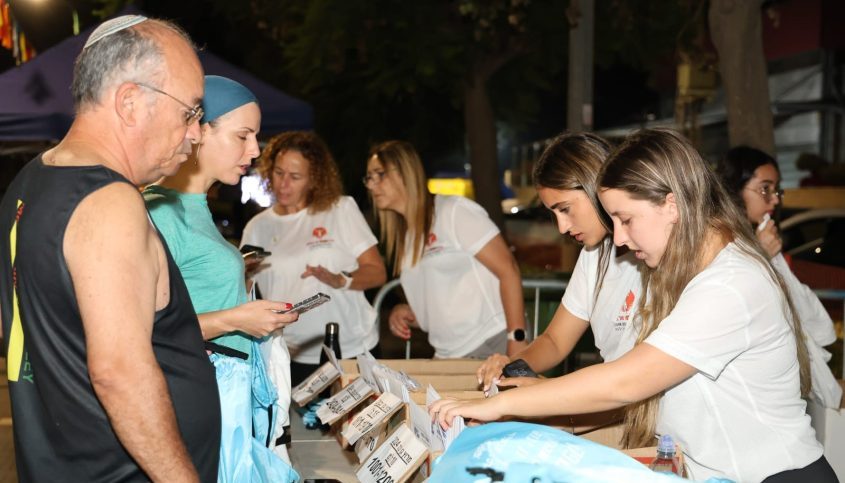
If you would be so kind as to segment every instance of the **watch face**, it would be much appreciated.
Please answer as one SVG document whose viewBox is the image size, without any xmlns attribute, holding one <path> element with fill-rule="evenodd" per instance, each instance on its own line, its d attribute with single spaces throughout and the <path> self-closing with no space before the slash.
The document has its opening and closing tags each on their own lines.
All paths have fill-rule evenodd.
<svg viewBox="0 0 845 483">
<path fill-rule="evenodd" d="M 526 338 L 526 334 L 524 330 L 522 329 L 516 329 L 511 332 L 512 338 L 514 340 L 520 342 L 525 340 Z"/>
</svg>

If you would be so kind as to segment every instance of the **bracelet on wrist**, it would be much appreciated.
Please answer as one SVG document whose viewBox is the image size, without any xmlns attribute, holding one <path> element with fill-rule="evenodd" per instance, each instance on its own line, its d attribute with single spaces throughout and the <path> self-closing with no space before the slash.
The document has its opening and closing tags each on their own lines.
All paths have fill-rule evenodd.
<svg viewBox="0 0 845 483">
<path fill-rule="evenodd" d="M 340 288 L 344 290 L 349 290 L 353 280 L 352 275 L 351 273 L 346 272 L 342 272 L 339 274 L 343 277 L 344 281 L 343 285 Z"/>
</svg>

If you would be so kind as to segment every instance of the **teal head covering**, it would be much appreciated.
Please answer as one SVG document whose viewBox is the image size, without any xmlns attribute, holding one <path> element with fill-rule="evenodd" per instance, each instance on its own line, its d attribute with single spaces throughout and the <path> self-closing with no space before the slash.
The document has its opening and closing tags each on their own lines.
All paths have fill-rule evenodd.
<svg viewBox="0 0 845 483">
<path fill-rule="evenodd" d="M 241 84 L 228 78 L 212 75 L 207 75 L 204 79 L 204 94 L 202 105 L 204 112 L 201 122 L 203 124 L 211 122 L 224 115 L 242 106 L 251 102 L 257 102 L 255 95 L 247 88 Z"/>
</svg>

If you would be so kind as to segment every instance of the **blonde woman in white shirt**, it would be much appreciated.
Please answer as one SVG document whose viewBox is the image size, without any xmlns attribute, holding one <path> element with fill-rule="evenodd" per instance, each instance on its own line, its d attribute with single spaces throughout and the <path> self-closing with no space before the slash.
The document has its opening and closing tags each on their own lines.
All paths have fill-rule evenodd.
<svg viewBox="0 0 845 483">
<path fill-rule="evenodd" d="M 599 177 L 599 198 L 614 222 L 614 244 L 627 246 L 647 267 L 639 310 L 642 326 L 637 345 L 619 359 L 586 368 L 562 377 L 507 391 L 484 401 L 441 400 L 429 409 L 445 428 L 455 415 L 488 421 L 507 415 L 530 416 L 585 413 L 626 407 L 624 444 L 629 447 L 653 445 L 655 434 L 671 434 L 684 450 L 690 478 L 700 480 L 718 476 L 744 482 L 837 482 L 812 429 L 802 396 L 809 390 L 809 367 L 799 319 L 794 315 L 785 285 L 768 260 L 742 214 L 696 150 L 679 134 L 665 130 L 643 130 L 628 137 L 609 157 Z"/>
<path fill-rule="evenodd" d="M 525 347 L 525 326 L 521 279 L 518 266 L 499 231 L 479 205 L 463 197 L 431 195 L 428 191 L 421 160 L 411 144 L 400 141 L 387 141 L 376 146 L 371 150 L 364 182 L 370 193 L 379 219 L 381 238 L 395 275 L 400 277 L 408 304 L 400 304 L 393 308 L 389 320 L 391 333 L 403 339 L 409 339 L 411 327 L 417 327 L 427 332 L 437 358 L 485 358 L 496 352 L 514 353 Z"/>
<path fill-rule="evenodd" d="M 554 215 L 561 235 L 567 234 L 584 245 L 562 300 L 547 329 L 524 350 L 510 357 L 500 354 L 491 355 L 478 370 L 478 376 L 486 392 L 494 380 L 501 386 L 525 385 L 540 381 L 534 378 L 501 378 L 503 366 L 521 358 L 536 372 L 549 370 L 565 359 L 588 328 L 593 331 L 596 344 L 604 361 L 615 360 L 633 347 L 637 336 L 633 321 L 641 286 L 639 264 L 633 253 L 625 250 L 618 254 L 610 232 L 610 220 L 599 203 L 597 192 L 597 176 L 610 151 L 605 139 L 590 133 L 564 133 L 551 142 L 534 165 L 533 180 L 541 201 Z"/>
</svg>

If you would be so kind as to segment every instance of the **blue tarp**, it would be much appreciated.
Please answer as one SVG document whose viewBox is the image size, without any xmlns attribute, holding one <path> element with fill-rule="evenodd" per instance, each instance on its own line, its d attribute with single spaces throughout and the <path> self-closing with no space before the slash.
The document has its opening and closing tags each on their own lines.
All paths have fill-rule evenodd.
<svg viewBox="0 0 845 483">
<path fill-rule="evenodd" d="M 40 54 L 31 61 L 0 74 L 0 140 L 16 141 L 57 140 L 62 138 L 71 124 L 74 114 L 70 89 L 74 61 L 94 27 L 78 35 L 67 39 Z M 262 112 L 261 135 L 313 127 L 313 109 L 308 103 L 288 95 L 207 51 L 200 51 L 199 56 L 206 73 L 228 77 L 240 82 L 252 90 L 258 98 Z"/>
</svg>

